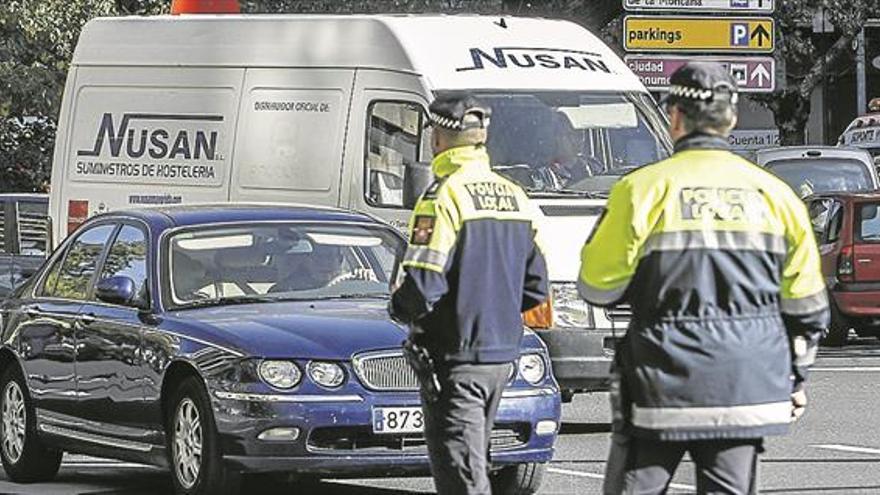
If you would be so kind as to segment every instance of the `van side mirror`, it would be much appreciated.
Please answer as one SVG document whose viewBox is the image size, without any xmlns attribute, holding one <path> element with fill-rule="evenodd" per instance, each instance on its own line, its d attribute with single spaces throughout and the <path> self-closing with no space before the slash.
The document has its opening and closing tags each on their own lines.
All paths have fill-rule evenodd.
<svg viewBox="0 0 880 495">
<path fill-rule="evenodd" d="M 430 163 L 424 162 L 414 162 L 406 164 L 404 172 L 403 197 L 403 206 L 408 209 L 413 209 L 421 196 L 433 182 L 434 178 Z"/>
<path fill-rule="evenodd" d="M 132 278 L 125 276 L 114 276 L 103 279 L 96 285 L 96 296 L 98 300 L 111 304 L 136 307 L 138 306 L 136 298 L 136 284 Z"/>
</svg>

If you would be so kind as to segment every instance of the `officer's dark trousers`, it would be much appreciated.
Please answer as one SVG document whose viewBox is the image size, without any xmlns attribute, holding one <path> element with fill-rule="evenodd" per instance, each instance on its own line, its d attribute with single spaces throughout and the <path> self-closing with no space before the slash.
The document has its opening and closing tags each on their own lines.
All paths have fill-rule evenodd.
<svg viewBox="0 0 880 495">
<path fill-rule="evenodd" d="M 437 491 L 441 495 L 489 495 L 491 491 L 488 474 L 489 458 L 488 454 L 490 437 L 496 413 L 511 365 L 506 364 L 457 364 L 437 369 L 442 392 L 438 402 L 428 403 L 423 399 L 423 407 L 425 415 L 425 432 L 430 458 L 431 469 Z"/>
<path fill-rule="evenodd" d="M 685 452 L 689 453 L 695 465 L 697 494 L 722 494 L 745 495 L 756 492 L 754 486 L 756 474 L 757 456 L 761 449 L 761 439 L 694 441 L 688 442 L 656 441 L 632 438 L 626 456 L 625 467 L 621 475 L 620 494 L 634 495 L 665 494 L 672 478 Z M 606 494 L 608 492 L 609 480 L 606 480 Z"/>
</svg>

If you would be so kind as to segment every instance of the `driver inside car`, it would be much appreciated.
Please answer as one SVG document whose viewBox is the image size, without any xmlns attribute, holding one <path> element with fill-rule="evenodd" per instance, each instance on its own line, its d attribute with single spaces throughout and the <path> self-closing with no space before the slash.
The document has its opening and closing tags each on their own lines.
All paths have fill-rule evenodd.
<svg viewBox="0 0 880 495">
<path fill-rule="evenodd" d="M 280 277 L 277 283 L 270 288 L 269 292 L 281 292 L 307 290 L 329 287 L 346 280 L 378 280 L 371 269 L 358 269 L 351 271 L 345 269 L 345 258 L 342 246 L 314 243 L 311 252 L 289 252 L 281 254 L 277 262 Z"/>
</svg>

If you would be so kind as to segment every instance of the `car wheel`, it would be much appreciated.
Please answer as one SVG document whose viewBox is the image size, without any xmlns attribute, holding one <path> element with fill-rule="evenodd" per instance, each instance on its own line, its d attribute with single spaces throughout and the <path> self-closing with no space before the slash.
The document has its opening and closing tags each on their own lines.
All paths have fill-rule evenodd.
<svg viewBox="0 0 880 495">
<path fill-rule="evenodd" d="M 542 463 L 525 463 L 505 467 L 494 473 L 491 479 L 492 489 L 493 495 L 531 495 L 537 493 L 543 480 L 544 473 L 546 469 L 546 464 Z"/>
<path fill-rule="evenodd" d="M 240 478 L 239 473 L 231 472 L 223 463 L 217 431 L 206 390 L 198 379 L 189 376 L 181 382 L 172 395 L 166 425 L 169 461 L 176 494 L 183 495 L 233 494 L 239 492 Z"/>
<path fill-rule="evenodd" d="M 841 314 L 833 302 L 831 305 L 831 318 L 828 332 L 824 339 L 823 343 L 829 346 L 836 347 L 845 346 L 851 325 L 845 316 Z"/>
<path fill-rule="evenodd" d="M 6 473 L 12 481 L 20 483 L 30 483 L 50 480 L 56 475 L 60 467 L 63 452 L 43 445 L 37 435 L 34 408 L 29 399 L 29 395 L 21 373 L 16 365 L 7 368 L 0 379 L 0 458 Z"/>
</svg>

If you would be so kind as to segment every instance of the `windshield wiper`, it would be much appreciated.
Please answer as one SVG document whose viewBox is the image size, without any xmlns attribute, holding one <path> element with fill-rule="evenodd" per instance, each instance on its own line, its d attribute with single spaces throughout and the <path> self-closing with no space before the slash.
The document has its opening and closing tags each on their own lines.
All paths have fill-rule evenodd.
<svg viewBox="0 0 880 495">
<path fill-rule="evenodd" d="M 257 296 L 251 295 L 249 296 L 230 296 L 201 300 L 192 301 L 178 306 L 177 309 L 185 309 L 209 307 L 220 306 L 266 302 L 273 302 L 278 299 L 265 296 Z"/>
<path fill-rule="evenodd" d="M 608 197 L 608 193 L 604 192 L 590 191 L 584 191 L 565 189 L 556 190 L 550 189 L 527 188 L 526 190 L 530 196 L 534 197 L 549 196 L 576 196 L 591 199 L 604 199 Z"/>
<path fill-rule="evenodd" d="M 356 299 L 389 299 L 391 295 L 382 293 L 353 293 L 349 294 L 343 294 L 328 296 L 316 297 L 315 300 L 333 300 Z"/>
</svg>

